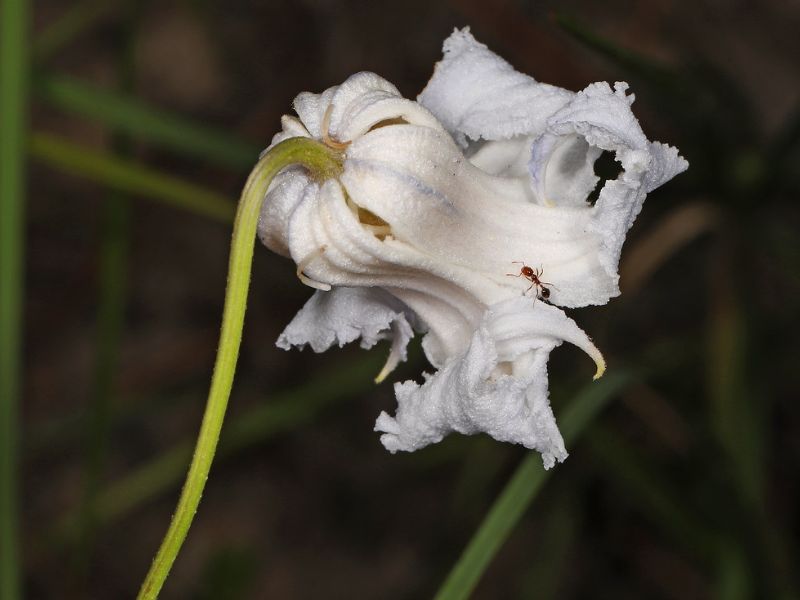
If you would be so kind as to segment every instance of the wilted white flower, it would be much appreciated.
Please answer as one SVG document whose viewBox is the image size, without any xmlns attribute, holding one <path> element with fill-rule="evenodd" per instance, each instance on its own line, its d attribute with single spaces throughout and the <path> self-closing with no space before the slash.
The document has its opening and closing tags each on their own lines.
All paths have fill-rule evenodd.
<svg viewBox="0 0 800 600">
<path fill-rule="evenodd" d="M 375 426 L 386 449 L 411 451 L 436 442 L 452 431 L 470 434 L 481 432 L 540 451 L 546 468 L 568 456 L 548 401 L 547 361 L 551 350 L 566 340 L 583 349 L 597 364 L 596 378 L 606 369 L 602 356 L 584 332 L 559 308 L 602 304 L 619 294 L 617 266 L 625 235 L 640 210 L 646 194 L 688 167 L 674 148 L 647 140 L 632 113 L 626 84 L 595 83 L 577 94 L 542 83 L 517 72 L 464 30 L 454 32 L 444 45 L 444 57 L 417 103 L 403 98 L 392 84 L 371 73 L 359 73 L 320 94 L 300 93 L 294 105 L 299 118 L 285 117 L 272 145 L 292 136 L 311 136 L 344 151 L 344 169 L 340 179 L 316 183 L 299 167 L 280 174 L 269 189 L 258 230 L 266 246 L 295 260 L 301 280 L 318 290 L 277 340 L 282 349 L 309 344 L 317 353 L 359 338 L 366 349 L 382 339 L 392 340 L 390 355 L 380 381 L 405 357 L 406 346 L 414 331 L 424 332 L 423 349 L 436 371 L 422 384 L 409 381 L 394 385 L 399 407 L 394 418 L 382 412 Z M 616 180 L 606 182 L 594 206 L 586 200 L 599 180 L 592 167 L 603 150 L 612 151 L 623 169 Z M 545 282 L 547 292 L 526 277 L 515 277 L 527 265 Z"/>
</svg>

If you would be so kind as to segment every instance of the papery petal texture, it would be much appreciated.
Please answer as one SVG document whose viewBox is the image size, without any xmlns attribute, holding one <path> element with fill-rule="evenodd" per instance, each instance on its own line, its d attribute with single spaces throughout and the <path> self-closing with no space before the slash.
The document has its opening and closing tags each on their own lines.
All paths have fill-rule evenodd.
<svg viewBox="0 0 800 600">
<path fill-rule="evenodd" d="M 546 468 L 566 458 L 567 454 L 549 403 L 547 384 L 547 361 L 551 350 L 567 340 L 584 349 L 597 363 L 598 372 L 605 368 L 600 354 L 583 331 L 559 309 L 541 302 L 532 306 L 528 299 L 518 298 L 498 303 L 487 310 L 465 353 L 452 359 L 422 385 L 410 381 L 395 385 L 399 408 L 394 418 L 383 412 L 376 421 L 376 430 L 382 432 L 381 441 L 389 451 L 412 451 L 439 441 L 453 430 L 463 434 L 487 433 L 497 440 L 520 444 L 540 452 Z"/>
<path fill-rule="evenodd" d="M 569 101 L 571 93 L 561 88 L 538 82 L 530 76 L 515 71 L 511 65 L 474 39 L 467 29 L 454 32 L 443 44 L 444 58 L 436 66 L 432 79 L 418 97 L 419 102 L 434 114 L 462 146 L 467 146 L 467 139 L 504 140 L 520 135 L 536 135 L 544 130 L 547 117 Z"/>
<path fill-rule="evenodd" d="M 415 330 L 424 333 L 422 346 L 435 372 L 421 384 L 409 381 L 395 385 L 398 407 L 394 417 L 382 412 L 375 425 L 390 452 L 417 450 L 453 432 L 486 434 L 539 451 L 547 468 L 568 455 L 549 404 L 547 363 L 551 350 L 567 340 L 591 355 L 601 375 L 606 365 L 588 336 L 560 308 L 602 304 L 619 293 L 617 267 L 625 235 L 641 209 L 646 194 L 688 167 L 674 148 L 647 139 L 632 112 L 626 83 L 596 83 L 577 93 L 541 83 L 517 71 L 464 30 L 455 32 L 444 44 L 444 57 L 417 103 L 403 98 L 392 84 L 372 73 L 359 73 L 320 94 L 302 93 L 293 102 L 298 117 L 285 117 L 272 145 L 293 136 L 311 136 L 343 154 L 343 171 L 336 179 L 314 182 L 301 167 L 288 169 L 276 177 L 267 193 L 259 224 L 259 236 L 269 248 L 294 260 L 300 280 L 317 290 L 277 340 L 281 348 L 310 346 L 316 353 L 360 339 L 364 349 L 386 339 L 392 343 L 387 364 L 376 379 L 381 380 L 406 356 L 406 347 Z M 588 201 L 600 182 L 593 165 L 603 152 L 611 153 L 621 168 L 619 176 L 602 184 L 595 203 Z"/>
<path fill-rule="evenodd" d="M 360 338 L 362 348 L 369 349 L 381 340 L 390 339 L 392 344 L 387 363 L 376 379 L 381 380 L 393 370 L 399 363 L 407 358 L 406 348 L 414 333 L 412 326 L 416 324 L 416 316 L 398 300 L 380 288 L 356 288 L 340 287 L 327 292 L 317 291 L 278 337 L 277 346 L 283 349 L 308 345 L 316 352 L 324 352 L 336 343 L 340 347 Z"/>
<path fill-rule="evenodd" d="M 404 360 L 406 345 L 413 335 L 412 324 L 415 320 L 415 316 L 396 299 L 386 292 L 377 288 L 351 288 L 341 287 L 328 292 L 316 292 L 279 336 L 277 346 L 283 349 L 308 345 L 316 352 L 324 352 L 335 344 L 341 347 L 360 338 L 362 348 L 369 349 L 382 340 L 397 336 L 402 342 L 401 352 Z"/>
<path fill-rule="evenodd" d="M 467 147 L 472 164 L 490 173 L 525 180 L 532 191 L 531 201 L 579 223 L 586 238 L 580 246 L 592 248 L 593 256 L 578 270 L 574 264 L 550 265 L 544 262 L 540 265 L 548 276 L 565 283 L 556 284 L 561 292 L 551 301 L 568 308 L 604 303 L 619 294 L 617 269 L 622 246 L 627 232 L 640 211 L 645 195 L 687 168 L 688 164 L 674 148 L 647 140 L 630 108 L 634 96 L 626 96 L 627 84 L 618 82 L 613 89 L 606 83 L 594 83 L 578 94 L 540 83 L 520 73 L 481 44 L 466 29 L 454 32 L 444 45 L 444 58 L 437 66 L 431 80 L 418 100 L 443 122 L 453 137 Z M 604 184 L 594 205 L 587 200 L 599 181 L 594 172 L 594 164 L 604 150 L 612 153 L 622 168 L 619 177 Z"/>
</svg>

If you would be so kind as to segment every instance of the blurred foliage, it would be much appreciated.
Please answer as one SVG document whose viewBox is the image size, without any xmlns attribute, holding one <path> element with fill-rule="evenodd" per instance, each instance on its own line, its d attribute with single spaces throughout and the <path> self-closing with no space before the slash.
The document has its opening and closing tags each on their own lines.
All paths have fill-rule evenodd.
<svg viewBox="0 0 800 600">
<path fill-rule="evenodd" d="M 621 44 L 610 19 L 591 19 L 592 5 L 573 1 L 553 17 L 522 2 L 358 6 L 308 2 L 236 3 L 236 9 L 213 2 L 133 3 L 140 12 L 134 59 L 151 65 L 149 77 L 137 72 L 135 87 L 109 85 L 107 63 L 133 18 L 127 3 L 87 0 L 70 5 L 42 2 L 32 70 L 33 127 L 27 147 L 36 164 L 31 177 L 26 325 L 23 479 L 24 583 L 30 597 L 124 597 L 137 587 L 164 529 L 191 451 L 218 324 L 232 202 L 246 172 L 299 89 L 324 88 L 357 69 L 395 68 L 387 76 L 413 95 L 428 75 L 441 38 L 468 16 L 477 35 L 525 71 L 530 65 L 575 77 L 628 79 L 657 137 L 679 147 L 692 167 L 650 198 L 622 257 L 622 297 L 603 308 L 575 315 L 605 351 L 611 368 L 603 381 L 580 392 L 568 349 L 553 354 L 551 392 L 566 437 L 575 436 L 569 461 L 545 477 L 537 458 L 481 438 L 457 438 L 409 456 L 387 456 L 368 432 L 377 409 L 392 406 L 391 389 L 370 384 L 382 356 L 345 351 L 334 369 L 315 356 L 277 354 L 270 342 L 304 297 L 289 265 L 257 255 L 249 323 L 231 415 L 198 521 L 164 598 L 363 597 L 522 598 L 797 598 L 800 408 L 792 333 L 797 333 L 800 251 L 796 197 L 800 190 L 800 106 L 770 129 L 745 77 L 677 36 L 659 59 L 642 50 L 647 23 L 685 23 L 694 16 L 668 17 L 662 7 L 641 8 Z M 80 453 L 92 421 L 85 364 L 95 341 L 107 359 L 95 374 L 110 402 L 101 407 L 102 460 L 86 469 Z M 120 227 L 121 212 L 97 220 L 98 202 L 115 202 L 109 190 L 133 198 Z M 82 539 L 92 563 L 83 582 L 69 559 Z M 418 348 L 397 379 L 417 376 L 423 362 Z M 81 498 L 93 497 L 94 518 L 81 520 Z M 386 42 L 402 25 L 409 31 L 401 48 Z M 780 37 L 781 12 L 764 10 Z M 591 406 L 587 419 L 576 418 L 575 406 Z M 608 5 L 605 16 L 621 17 L 623 10 Z M 713 36 L 715 22 L 697 11 Z"/>
</svg>

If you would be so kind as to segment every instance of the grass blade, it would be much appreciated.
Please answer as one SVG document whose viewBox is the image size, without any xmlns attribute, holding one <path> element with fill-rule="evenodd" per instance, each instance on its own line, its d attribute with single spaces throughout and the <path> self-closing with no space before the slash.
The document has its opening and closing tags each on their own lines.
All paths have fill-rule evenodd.
<svg viewBox="0 0 800 600">
<path fill-rule="evenodd" d="M 197 124 L 187 119 L 150 107 L 127 95 L 97 88 L 66 76 L 42 75 L 34 79 L 33 92 L 40 99 L 55 107 L 107 125 L 136 138 L 153 142 L 186 155 L 201 158 L 236 169 L 247 170 L 255 164 L 262 148 L 255 144 L 249 143 L 230 135 Z"/>
<path fill-rule="evenodd" d="M 93 555 L 97 524 L 96 505 L 97 497 L 106 467 L 109 447 L 115 383 L 121 343 L 124 334 L 130 240 L 131 200 L 127 195 L 118 191 L 110 191 L 104 204 L 103 226 L 99 262 L 99 284 L 93 383 L 88 405 L 89 417 L 85 434 L 85 465 L 83 498 L 80 509 L 81 520 L 78 549 L 72 554 L 75 567 L 73 575 L 81 588 L 85 589 Z M 127 92 L 133 89 L 135 78 L 135 43 L 140 13 L 129 1 L 126 6 L 124 24 L 118 36 L 116 55 L 118 85 Z M 111 147 L 117 156 L 128 158 L 132 155 L 132 145 L 128 136 L 113 130 L 111 138 Z"/>
<path fill-rule="evenodd" d="M 665 481 L 654 461 L 647 459 L 640 450 L 626 443 L 617 433 L 603 427 L 598 426 L 587 435 L 587 440 L 592 456 L 600 465 L 605 478 L 611 479 L 623 490 L 620 495 L 634 502 L 639 509 L 663 530 L 665 534 L 680 544 L 687 553 L 708 564 L 712 563 L 719 546 L 716 529 L 691 510 L 676 490 Z"/>
<path fill-rule="evenodd" d="M 22 327 L 25 175 L 25 141 L 27 121 L 27 83 L 28 65 L 27 38 L 29 22 L 28 3 L 24 0 L 4 0 L 0 5 L 0 600 L 17 600 L 21 593 L 18 505 L 19 485 L 18 446 Z"/>
<path fill-rule="evenodd" d="M 90 150 L 49 134 L 36 133 L 31 135 L 29 149 L 33 156 L 52 166 L 73 174 L 82 176 L 120 191 L 152 199 L 227 223 L 232 222 L 235 209 L 235 204 L 223 196 L 182 180 L 155 171 L 124 160 L 118 159 L 96 151 Z"/>
<path fill-rule="evenodd" d="M 491 562 L 542 487 L 551 472 L 543 469 L 540 455 L 531 452 L 522 462 L 491 508 L 437 594 L 434 600 L 455 600 L 468 598 Z M 587 386 L 564 411 L 559 418 L 559 424 L 565 441 L 568 445 L 576 440 L 612 397 L 620 391 L 634 379 L 630 372 L 619 371 Z"/>
<path fill-rule="evenodd" d="M 115 0 L 84 0 L 66 8 L 63 15 L 37 35 L 33 48 L 33 57 L 38 62 L 45 61 L 53 56 L 72 41 L 79 37 L 97 23 L 111 14 L 118 4 Z"/>
</svg>

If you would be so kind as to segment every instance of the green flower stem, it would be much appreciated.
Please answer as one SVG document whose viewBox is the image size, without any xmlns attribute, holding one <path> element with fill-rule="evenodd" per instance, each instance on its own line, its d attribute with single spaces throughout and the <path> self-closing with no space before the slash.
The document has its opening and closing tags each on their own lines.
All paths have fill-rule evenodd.
<svg viewBox="0 0 800 600">
<path fill-rule="evenodd" d="M 316 141 L 306 138 L 292 138 L 277 145 L 261 158 L 251 173 L 243 190 L 234 222 L 220 341 L 205 412 L 192 461 L 175 514 L 165 537 L 139 592 L 138 600 L 151 600 L 157 597 L 186 536 L 198 506 L 216 449 L 233 381 L 242 333 L 258 219 L 267 189 L 274 176 L 285 167 L 296 163 L 306 167 L 314 178 L 321 181 L 339 176 L 342 168 L 342 155 Z"/>
<path fill-rule="evenodd" d="M 375 355 L 369 355 L 361 359 L 323 371 L 302 385 L 274 394 L 270 403 L 260 404 L 231 418 L 222 434 L 217 452 L 217 460 L 233 456 L 241 450 L 266 441 L 279 434 L 291 431 L 313 420 L 332 405 L 372 387 L 373 374 L 381 369 L 385 360 Z M 98 492 L 96 507 L 98 527 L 103 527 L 126 516 L 135 509 L 178 486 L 192 455 L 193 439 L 184 439 L 162 452 L 157 457 L 126 474 Z M 55 539 L 67 543 L 73 542 L 77 534 L 78 514 L 74 510 L 63 517 L 56 529 Z"/>
</svg>

